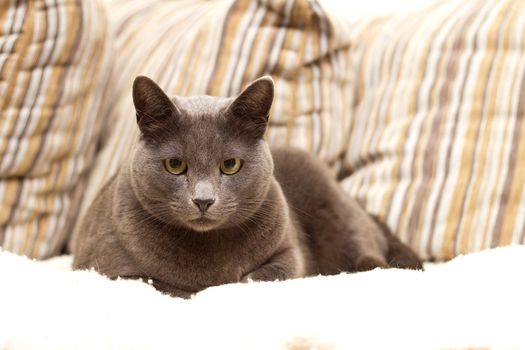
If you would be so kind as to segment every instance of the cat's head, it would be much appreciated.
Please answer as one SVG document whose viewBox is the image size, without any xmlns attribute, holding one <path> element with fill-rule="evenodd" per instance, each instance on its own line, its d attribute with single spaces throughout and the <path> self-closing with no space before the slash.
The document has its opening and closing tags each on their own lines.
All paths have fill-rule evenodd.
<svg viewBox="0 0 525 350">
<path fill-rule="evenodd" d="M 271 77 L 263 77 L 253 82 L 238 96 L 230 98 L 205 96 L 169 98 L 153 80 L 142 76 L 136 78 L 133 87 L 133 98 L 140 135 L 134 151 L 131 166 L 133 190 L 143 206 L 152 215 L 165 222 L 199 231 L 205 231 L 241 225 L 260 205 L 268 192 L 273 172 L 273 161 L 267 144 L 263 139 L 273 98 L 274 85 Z"/>
</svg>

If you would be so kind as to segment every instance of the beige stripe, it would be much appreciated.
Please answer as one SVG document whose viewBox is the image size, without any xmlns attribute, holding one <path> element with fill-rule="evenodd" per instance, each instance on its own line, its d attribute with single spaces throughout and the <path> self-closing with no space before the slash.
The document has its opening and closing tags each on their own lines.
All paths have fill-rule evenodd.
<svg viewBox="0 0 525 350">
<path fill-rule="evenodd" d="M 172 37 L 178 36 L 177 40 L 186 46 L 186 41 L 183 39 L 188 36 L 196 36 L 195 40 L 191 41 L 188 47 L 184 49 L 178 46 L 172 48 L 177 52 L 182 52 L 180 64 L 175 64 L 171 62 L 166 62 L 166 65 L 173 65 L 173 76 L 166 77 L 167 83 L 175 86 L 169 90 L 175 95 L 185 95 L 192 94 L 194 84 L 198 84 L 203 85 L 208 83 L 208 77 L 204 82 L 202 78 L 197 78 L 200 74 L 196 71 L 205 71 L 201 68 L 205 65 L 210 65 L 210 62 L 204 61 L 201 58 L 206 49 L 210 45 L 209 41 L 198 37 L 203 33 L 202 29 L 203 18 L 204 14 L 200 11 L 194 11 L 185 21 L 191 22 L 185 25 L 189 27 L 187 31 L 181 32 L 180 25 L 173 26 L 172 34 L 166 36 L 166 40 L 172 40 Z M 201 46 L 199 52 L 196 49 L 197 44 Z M 185 79 L 189 76 L 195 77 L 195 79 Z M 210 39 L 208 34 L 205 39 Z M 211 12 L 214 8 L 207 10 Z M 215 20 L 217 15 L 215 14 Z"/>
<path fill-rule="evenodd" d="M 276 31 L 268 29 L 277 24 L 279 19 L 276 13 L 271 11 L 266 11 L 265 15 L 261 24 L 262 31 L 260 31 L 257 35 L 249 62 L 246 68 L 243 81 L 247 80 L 260 75 L 270 73 L 265 69 L 267 54 L 271 49 L 271 45 L 275 41 Z M 307 33 L 303 32 L 304 36 Z"/>
<path fill-rule="evenodd" d="M 278 15 L 275 21 L 271 26 L 277 28 L 272 30 L 272 36 L 268 51 L 265 55 L 266 64 L 264 66 L 263 71 L 273 75 L 276 88 L 275 93 L 274 101 L 271 112 L 270 121 L 270 127 L 266 133 L 265 137 L 270 144 L 280 145 L 285 144 L 288 137 L 288 130 L 286 127 L 290 115 L 284 112 L 288 107 L 289 91 L 285 88 L 289 80 L 282 76 L 277 64 L 278 59 L 278 55 L 283 53 L 282 46 L 283 38 L 290 24 L 291 16 L 293 8 L 294 2 L 290 0 L 279 2 L 280 7 L 276 12 Z"/>
<path fill-rule="evenodd" d="M 490 71 L 483 72 L 478 76 L 487 76 L 487 82 L 478 81 L 476 96 L 483 96 L 482 102 L 484 105 L 482 111 L 473 110 L 470 117 L 473 125 L 478 124 L 478 132 L 482 135 L 472 138 L 477 141 L 474 147 L 473 153 L 469 155 L 464 154 L 464 159 L 465 165 L 471 158 L 472 162 L 472 168 L 468 169 L 470 178 L 466 189 L 463 207 L 459 213 L 457 213 L 459 222 L 457 230 L 455 234 L 455 242 L 459 245 L 454 252 L 467 252 L 474 248 L 474 244 L 476 240 L 475 236 L 482 237 L 484 228 L 474 224 L 473 220 L 482 220 L 482 218 L 475 214 L 479 205 L 480 190 L 482 181 L 486 178 L 481 171 L 487 164 L 485 155 L 487 154 L 491 143 L 488 137 L 487 118 L 487 114 L 496 110 L 496 99 L 498 87 L 497 84 L 502 78 L 500 69 L 494 69 L 495 63 L 501 64 L 506 56 L 504 51 L 499 49 L 491 55 L 485 55 L 485 65 L 491 64 Z M 507 7 L 506 12 L 502 11 L 498 13 L 498 17 L 495 18 L 489 31 L 497 33 L 497 41 L 493 45 L 499 45 L 508 36 L 511 29 L 513 20 L 511 20 L 513 11 L 511 7 Z M 483 244 L 484 239 L 479 239 L 479 243 Z M 483 118 L 478 122 L 479 115 Z"/>
<path fill-rule="evenodd" d="M 77 205 L 73 201 L 73 193 L 80 193 L 79 175 L 88 165 L 92 156 L 88 153 L 94 150 L 92 137 L 99 115 L 94 113 L 99 101 L 91 98 L 91 91 L 86 90 L 98 84 L 97 67 L 103 66 L 98 53 L 85 55 L 74 45 L 90 45 L 94 51 L 101 48 L 92 46 L 93 40 L 106 41 L 104 24 L 87 28 L 97 28 L 98 38 L 85 35 L 86 42 L 77 38 L 78 29 L 67 20 L 75 19 L 77 13 L 87 12 L 87 18 L 96 13 L 102 19 L 103 12 L 94 12 L 95 2 L 84 2 L 82 10 L 73 3 L 57 4 L 53 1 L 47 1 L 48 7 L 35 11 L 35 2 L 29 2 L 31 7 L 24 25 L 24 31 L 19 37 L 16 48 L 17 56 L 24 58 L 15 62 L 17 67 L 13 70 L 18 77 L 9 79 L 17 88 L 28 92 L 23 96 L 9 96 L 10 104 L 16 107 L 23 104 L 26 108 L 13 121 L 11 138 L 16 134 L 20 141 L 14 139 L 10 146 L 16 158 L 3 158 L 5 166 L 12 162 L 11 168 L 22 176 L 31 171 L 31 176 L 22 181 L 2 182 L 8 186 L 4 195 L 10 196 L 9 187 L 21 189 L 11 193 L 12 202 L 19 200 L 10 225 L 6 229 L 6 246 L 18 252 L 40 257 L 45 257 L 58 252 L 67 234 L 63 229 L 67 221 L 73 216 Z M 84 75 L 82 84 L 77 84 L 71 79 L 83 78 L 77 74 Z M 59 38 L 53 38 L 54 33 L 60 33 Z M 21 54 L 27 47 L 31 48 L 27 53 Z M 84 57 L 75 61 L 75 55 Z M 92 62 L 87 67 L 83 64 L 87 61 Z M 28 41 L 20 46 L 20 40 Z M 94 96 L 100 96 L 100 92 L 95 92 Z"/>
<path fill-rule="evenodd" d="M 509 52 L 520 45 L 523 29 L 512 17 L 511 13 L 521 16 L 522 11 L 514 9 L 520 2 L 476 1 L 435 8 L 417 15 L 424 20 L 414 28 L 414 35 L 406 39 L 402 38 L 402 31 L 410 27 L 410 23 L 400 23 L 400 16 L 373 23 L 356 40 L 357 44 L 367 47 L 362 52 L 357 45 L 356 59 L 366 64 L 357 68 L 360 72 L 357 94 L 359 105 L 356 122 L 351 128 L 351 144 L 357 144 L 361 151 L 350 146 L 346 159 L 349 169 L 358 169 L 351 179 L 345 181 L 345 188 L 360 199 L 365 198 L 369 210 L 381 207 L 381 212 L 389 216 L 388 225 L 412 226 L 415 243 L 423 254 L 440 258 L 477 248 L 481 230 L 476 229 L 479 225 L 491 237 L 495 221 L 494 216 L 500 206 L 489 199 L 497 199 L 502 190 L 507 209 L 500 217 L 502 241 L 508 242 L 522 229 L 525 212 L 518 200 L 523 192 L 523 183 L 507 180 L 506 191 L 503 187 L 507 166 L 497 166 L 515 151 L 515 171 L 520 172 L 521 140 L 512 147 L 510 132 L 518 132 L 512 124 L 516 114 L 514 101 L 518 68 L 519 53 Z M 454 29 L 452 36 L 460 36 L 465 48 L 459 51 L 460 63 L 456 76 L 448 77 L 436 70 L 435 58 L 442 57 L 442 53 L 434 49 L 439 43 L 438 39 L 446 25 L 454 20 L 464 21 L 469 14 L 474 22 L 466 25 L 464 34 Z M 484 44 L 496 38 L 501 27 L 508 33 L 503 37 L 515 36 L 514 41 L 505 44 L 500 55 L 494 56 Z M 389 33 L 381 33 L 381 37 L 388 37 L 397 43 L 392 47 L 374 38 L 374 23 L 384 29 L 384 24 L 399 22 L 400 29 L 393 36 Z M 397 141 L 399 146 L 392 161 L 377 163 L 375 157 L 395 143 L 389 140 Z M 440 116 L 448 118 L 442 129 L 431 128 L 432 122 Z M 405 85 L 390 82 L 398 75 L 417 83 Z M 451 92 L 448 98 L 437 104 L 435 98 L 438 91 Z M 397 65 L 407 61 L 414 62 L 402 73 L 396 72 Z M 491 117 L 486 127 L 479 125 L 479 116 L 484 113 Z M 481 108 L 478 104 L 483 96 L 483 91 L 487 91 L 487 105 Z M 410 41 L 400 58 L 394 57 L 406 41 Z M 401 116 L 400 124 L 388 119 L 390 115 Z M 386 57 L 383 61 L 372 61 L 365 56 Z M 484 210 L 488 213 L 482 217 L 488 225 L 476 219 Z M 501 8 L 510 6 L 509 15 L 502 14 Z M 395 169 L 391 177 L 384 173 L 386 169 Z M 372 114 L 360 106 L 372 106 Z M 459 240 L 458 251 L 453 246 L 455 238 Z M 491 58 L 495 61 L 493 70 L 490 64 Z M 360 164 L 367 164 L 366 168 L 360 170 Z M 403 223 L 409 217 L 412 223 Z M 427 153 L 434 148 L 440 151 Z M 476 158 L 484 161 L 478 165 Z M 470 55 L 472 64 L 467 64 Z M 418 131 L 418 122 L 423 127 Z M 430 83 L 431 93 L 427 94 Z"/>
<path fill-rule="evenodd" d="M 18 55 L 8 55 L 13 57 L 7 61 L 2 68 L 1 75 L 5 74 L 7 77 L 6 81 L 11 82 L 0 98 L 0 105 L 3 106 L 2 111 L 5 115 L 4 124 L 2 127 L 2 135 L 6 135 L 4 142 L 0 142 L 0 173 L 7 175 L 21 175 L 12 170 L 9 169 L 3 164 L 14 155 L 10 151 L 9 147 L 13 147 L 13 134 L 16 129 L 17 124 L 23 121 L 18 117 L 14 108 L 12 114 L 7 107 L 11 105 L 18 106 L 22 104 L 23 94 L 21 94 L 26 92 L 30 76 L 22 68 L 23 60 L 19 59 L 26 57 L 28 48 L 33 40 L 33 17 L 34 9 L 31 2 L 24 17 L 24 31 L 28 35 L 24 35 L 19 28 L 20 34 L 13 48 L 14 52 L 21 53 Z"/>
<path fill-rule="evenodd" d="M 197 73 L 196 81 L 200 83 L 190 92 L 194 95 L 197 94 L 207 93 L 207 88 L 212 76 L 214 65 L 210 62 L 215 62 L 219 54 L 221 47 L 220 47 L 223 25 L 227 18 L 228 9 L 231 5 L 229 1 L 217 2 L 217 5 L 209 9 L 208 15 L 209 19 L 205 19 L 201 25 L 208 23 L 213 23 L 213 26 L 211 26 L 207 29 L 209 33 L 206 39 L 206 45 L 205 49 L 200 57 L 200 62 L 198 67 L 201 67 L 201 71 Z M 221 14 L 221 21 L 216 21 L 218 14 Z M 254 62 L 257 59 L 252 57 Z"/>
<path fill-rule="evenodd" d="M 234 95 L 241 92 L 245 84 L 256 77 L 246 77 L 246 70 L 253 53 L 253 50 L 257 37 L 256 33 L 260 33 L 260 29 L 267 11 L 264 7 L 259 7 L 255 12 L 253 17 L 250 21 L 248 28 L 244 29 L 244 33 L 238 52 L 235 58 L 238 60 L 232 59 L 231 61 L 233 65 L 232 76 L 231 80 L 229 83 L 229 89 L 226 95 L 229 96 Z"/>
<path fill-rule="evenodd" d="M 100 79 L 96 79 L 108 59 L 91 60 L 97 50 L 102 58 L 105 54 L 105 48 L 97 37 L 103 37 L 105 30 L 105 26 L 93 22 L 91 16 L 82 16 L 82 13 L 100 13 L 100 7 L 96 2 L 83 3 L 83 7 L 74 12 L 62 13 L 62 17 L 66 16 L 74 23 L 82 23 L 82 27 L 74 29 L 75 35 L 71 35 L 66 41 L 61 60 L 67 62 L 76 61 L 83 69 L 63 70 L 64 78 L 59 78 L 72 85 L 64 88 L 66 94 L 62 99 L 66 101 L 73 98 L 68 92 L 80 89 L 96 93 Z M 74 157 L 66 163 L 59 165 L 64 167 L 64 184 L 71 183 L 75 185 L 69 193 L 62 194 L 57 197 L 60 201 L 52 206 L 55 211 L 56 222 L 55 226 L 49 226 L 48 231 L 42 230 L 41 239 L 36 241 L 31 254 L 41 256 L 49 255 L 49 247 L 60 247 L 60 243 L 68 236 L 67 226 L 71 226 L 70 221 L 76 216 L 81 190 L 84 185 L 81 175 L 87 169 L 83 163 L 84 158 Z M 68 129 L 64 132 L 70 138 L 64 137 L 63 142 L 57 145 L 59 149 L 65 150 L 70 149 L 76 152 L 86 152 L 86 162 L 91 163 L 94 141 L 93 136 L 98 134 L 100 118 L 93 120 L 89 112 L 92 99 L 88 97 L 76 104 L 71 106 L 72 112 L 66 113 L 70 106 L 65 105 L 61 110 L 67 115 L 74 115 L 76 118 L 68 118 L 76 123 L 63 125 Z M 78 131 L 79 125 L 82 126 L 80 136 Z M 79 47 L 75 47 L 81 42 L 85 44 Z M 91 29 L 96 27 L 96 31 Z"/>
<path fill-rule="evenodd" d="M 2 182 L 8 187 L 3 191 L 7 196 L 1 200 L 5 207 L 1 209 L 5 215 L 2 221 L 3 228 L 0 234 L 0 240 L 7 248 L 11 245 L 10 240 L 8 223 L 16 216 L 18 207 L 20 207 L 20 194 L 23 189 L 23 183 L 17 179 L 13 181 L 7 180 L 9 176 L 16 175 L 20 175 L 16 169 L 9 169 L 10 165 L 15 154 L 12 149 L 17 146 L 18 141 L 15 135 L 18 126 L 26 123 L 26 118 L 21 118 L 20 115 L 12 114 L 11 118 L 6 118 L 6 121 L 11 119 L 13 123 L 6 123 L 7 127 L 11 126 L 4 142 L 0 142 L 0 172 L 6 176 L 6 180 Z M 20 74 L 15 74 L 24 69 L 19 66 L 24 67 L 21 59 L 18 59 L 18 55 L 10 53 L 13 63 L 9 69 L 14 73 L 7 77 L 11 82 L 15 81 L 15 84 L 11 83 L 7 89 L 2 102 L 3 109 L 7 112 L 11 109 L 16 113 L 17 110 L 8 108 L 10 106 L 9 102 L 15 106 L 20 105 L 25 96 L 19 92 L 25 92 L 27 88 L 24 90 L 25 83 L 18 85 Z M 15 30 L 16 35 L 19 39 L 16 40 L 13 48 L 13 52 L 22 52 L 22 58 L 26 54 L 26 50 L 32 40 L 33 16 L 33 6 L 30 6 L 24 16 L 23 22 L 17 22 L 24 25 L 23 30 L 30 33 L 26 36 L 27 42 L 23 40 L 24 36 L 20 25 Z M 16 17 L 15 21 L 18 21 L 20 17 Z M 17 89 L 20 94 L 15 94 Z M 3 144 L 7 147 L 2 149 Z M 9 65 L 8 62 L 3 68 Z M 27 73 L 22 76 L 29 76 Z"/>
<path fill-rule="evenodd" d="M 452 13 L 461 14 L 464 10 L 456 5 L 451 9 L 445 6 L 439 8 L 426 16 L 421 16 L 421 21 L 414 30 L 414 35 L 410 40 L 406 53 L 400 58 L 400 62 L 413 62 L 415 64 L 405 65 L 404 77 L 412 77 L 414 82 L 406 88 L 399 89 L 397 98 L 406 101 L 395 110 L 396 117 L 413 116 L 413 121 L 405 117 L 398 121 L 400 129 L 399 137 L 392 137 L 389 149 L 397 151 L 393 152 L 402 156 L 399 162 L 394 162 L 391 167 L 390 181 L 394 184 L 386 193 L 383 210 L 389 225 L 406 243 L 408 231 L 399 230 L 400 211 L 403 205 L 402 198 L 410 182 L 412 175 L 408 170 L 415 154 L 411 151 L 415 149 L 416 141 L 413 136 L 424 121 L 424 107 L 427 99 L 431 97 L 431 90 L 435 83 L 433 73 L 437 73 L 439 68 L 438 61 L 441 55 L 433 53 L 438 52 L 456 17 L 448 15 Z M 429 109 L 427 118 L 433 119 L 435 111 Z M 397 20 L 401 28 L 404 24 L 404 18 Z M 433 67 L 433 69 L 427 71 L 427 67 Z M 426 254 L 419 249 L 419 254 Z M 416 235 L 416 242 L 420 239 Z M 421 23 L 426 25 L 420 28 Z M 421 138 L 422 142 L 426 139 Z"/>
<path fill-rule="evenodd" d="M 296 57 L 301 57 L 304 52 L 304 43 L 302 39 L 303 33 L 297 30 L 286 30 L 280 51 L 279 57 L 274 66 L 269 66 L 270 71 L 281 76 L 285 77 L 293 75 L 292 69 L 298 63 L 294 61 L 298 58 Z M 284 122 L 286 122 L 286 135 L 283 143 L 282 141 L 278 143 L 286 144 L 290 144 L 302 136 L 298 135 L 299 128 L 294 128 L 297 122 L 297 101 L 295 91 L 297 91 L 297 82 L 293 79 L 287 82 L 287 88 L 280 90 L 287 93 L 286 96 L 281 94 L 282 109 L 287 111 Z M 301 10 L 300 2 L 296 2 L 286 15 L 289 16 L 289 22 L 285 22 L 287 27 L 294 28 L 305 26 L 307 25 L 299 14 Z"/>
<path fill-rule="evenodd" d="M 271 122 L 270 127 L 266 134 L 266 138 L 270 144 L 284 144 L 289 137 L 287 128 L 282 126 L 287 125 L 289 118 L 294 117 L 285 112 L 289 106 L 289 90 L 285 87 L 288 83 L 286 76 L 282 76 L 282 71 L 279 62 L 279 56 L 285 54 L 283 50 L 286 34 L 291 22 L 294 8 L 294 0 L 286 0 L 279 3 L 280 6 L 277 12 L 279 14 L 278 19 L 273 25 L 275 27 L 270 48 L 266 56 L 266 64 L 262 70 L 273 75 L 276 84 L 275 95 L 270 118 Z"/>
<path fill-rule="evenodd" d="M 221 58 L 218 62 L 216 69 L 212 79 L 216 88 L 211 91 L 213 95 L 222 96 L 226 96 L 230 95 L 230 85 L 233 78 L 233 74 L 237 60 L 232 59 L 238 55 L 241 48 L 243 38 L 249 25 L 257 10 L 257 4 L 254 2 L 246 1 L 244 2 L 234 2 L 229 17 L 228 24 L 223 32 L 224 38 L 224 44 L 220 52 Z M 234 57 L 230 56 L 234 52 Z"/>
<path fill-rule="evenodd" d="M 483 178 L 481 182 L 481 186 L 478 190 L 478 198 L 477 209 L 475 213 L 474 225 L 473 230 L 476 234 L 476 244 L 481 247 L 485 246 L 489 242 L 492 235 L 497 212 L 497 208 L 495 205 L 495 199 L 499 194 L 502 182 L 506 175 L 507 170 L 502 165 L 503 160 L 508 151 L 503 150 L 511 145 L 505 140 L 508 136 L 504 136 L 509 132 L 507 118 L 499 118 L 499 116 L 507 114 L 507 103 L 501 103 L 501 97 L 496 96 L 504 89 L 508 89 L 512 83 L 512 78 L 517 73 L 511 70 L 503 73 L 499 81 L 495 81 L 493 96 L 491 96 L 493 106 L 492 117 L 488 126 L 489 132 L 487 153 L 484 155 L 487 159 L 486 163 L 480 174 Z M 507 59 L 509 55 L 504 55 L 498 64 L 500 68 L 507 67 L 512 62 Z"/>
<path fill-rule="evenodd" d="M 444 134 L 450 136 L 450 129 L 441 129 L 453 125 L 442 122 L 447 116 L 450 120 L 450 113 L 447 109 L 443 109 L 439 113 L 420 121 L 422 123 L 414 129 L 410 126 L 410 133 L 406 135 L 408 139 L 416 140 L 423 147 L 415 147 L 414 157 L 410 163 L 409 173 L 413 175 L 413 179 L 408 186 L 401 200 L 402 206 L 397 232 L 403 233 L 403 239 L 411 243 L 415 240 L 414 234 L 419 228 L 418 218 L 427 195 L 427 188 L 429 179 L 432 175 L 438 148 L 437 137 Z M 466 29 L 468 25 L 473 19 L 473 14 L 469 16 L 468 20 L 463 21 L 462 13 L 459 9 L 457 15 L 451 16 L 447 26 L 443 26 L 439 35 L 443 42 L 434 42 L 435 47 L 442 47 L 446 45 L 451 45 L 453 49 L 441 51 L 440 58 L 433 65 L 436 74 L 426 76 L 430 83 L 427 97 L 430 104 L 442 104 L 450 100 L 450 85 L 447 85 L 446 77 L 454 77 L 458 71 L 459 57 L 453 55 L 462 48 L 461 38 L 455 37 L 453 33 L 460 33 Z M 420 108 L 418 100 L 412 100 L 414 112 Z M 410 146 L 415 145 L 413 142 Z"/>
<path fill-rule="evenodd" d="M 370 113 L 370 124 L 373 119 L 378 119 L 378 122 L 368 127 L 373 133 L 370 141 L 365 141 L 365 144 L 369 142 L 371 148 L 376 149 L 377 153 L 364 154 L 364 158 L 368 161 L 378 161 L 377 177 L 372 173 L 370 177 L 370 187 L 373 191 L 377 191 L 375 196 L 367 196 L 367 207 L 370 212 L 378 214 L 382 217 L 386 217 L 387 209 L 386 203 L 388 203 L 391 199 L 393 187 L 389 189 L 383 184 L 392 172 L 393 163 L 388 161 L 388 154 L 389 150 L 393 149 L 394 145 L 390 145 L 392 139 L 385 134 L 385 128 L 391 123 L 395 123 L 394 119 L 396 118 L 389 109 L 400 107 L 396 105 L 398 99 L 396 93 L 397 89 L 402 89 L 404 83 L 401 74 L 406 74 L 406 70 L 408 65 L 400 64 L 410 50 L 410 38 L 414 36 L 414 27 L 419 27 L 426 17 L 421 16 L 412 16 L 403 21 L 403 26 L 400 30 L 397 23 L 393 23 L 393 28 L 387 26 L 384 30 L 389 31 L 395 29 L 399 32 L 399 39 L 395 40 L 386 40 L 385 45 L 392 44 L 386 47 L 390 54 L 376 56 L 384 58 L 381 71 L 388 71 L 388 79 L 386 79 L 385 88 L 378 91 L 384 91 L 383 97 L 378 100 L 379 102 L 375 111 Z M 371 118 L 378 112 L 378 118 Z"/>
<path fill-rule="evenodd" d="M 443 218 L 450 217 L 461 211 L 461 199 L 464 195 L 469 167 L 465 157 L 470 150 L 464 140 L 471 140 L 475 135 L 476 128 L 467 128 L 464 115 L 466 110 L 471 110 L 471 117 L 479 120 L 479 111 L 472 108 L 469 97 L 481 92 L 475 83 L 477 78 L 475 72 L 481 72 L 485 77 L 488 73 L 486 62 L 480 64 L 474 60 L 477 47 L 473 46 L 472 50 L 464 50 L 468 60 L 464 65 L 462 72 L 457 76 L 462 78 L 461 88 L 455 92 L 460 98 L 458 106 L 453 110 L 454 116 L 454 125 L 450 145 L 447 145 L 447 153 L 444 174 L 446 180 L 439 183 L 437 206 Z M 443 231 L 439 231 L 434 242 L 434 249 L 438 250 L 437 246 L 442 246 L 442 256 L 447 257 L 452 257 L 454 253 L 454 237 L 458 222 L 457 220 L 445 221 L 446 225 Z M 491 7 L 485 7 L 471 13 L 475 16 L 473 24 L 469 29 L 465 30 L 466 42 L 473 42 L 475 37 L 480 31 L 484 23 L 490 23 L 492 17 L 499 12 L 494 12 Z M 456 190 L 451 191 L 452 187 Z"/>
<path fill-rule="evenodd" d="M 520 158 L 517 157 L 520 143 L 521 130 L 523 126 L 523 117 L 525 114 L 525 74 L 520 79 L 521 84 L 518 91 L 521 92 L 516 116 L 515 117 L 515 124 L 512 129 L 511 146 L 508 153 L 506 168 L 508 168 L 508 173 L 505 179 L 502 191 L 502 195 L 499 202 L 497 217 L 490 246 L 494 247 L 500 244 L 500 239 L 504 238 L 503 244 L 509 244 L 512 233 L 511 227 L 507 226 L 507 233 L 504 237 L 502 231 L 506 214 L 511 218 L 514 218 L 516 214 L 516 205 L 512 203 L 509 204 L 509 199 L 518 197 L 512 195 L 512 185 L 514 181 L 524 182 L 523 178 L 515 178 L 516 172 L 516 167 Z"/>
<path fill-rule="evenodd" d="M 457 220 L 448 223 L 447 218 L 453 211 L 457 202 L 455 195 L 464 191 L 463 185 L 461 178 L 461 167 L 466 164 L 461 164 L 461 151 L 465 145 L 466 133 L 469 129 L 463 119 L 464 110 L 470 110 L 472 102 L 469 98 L 472 94 L 476 75 L 471 73 L 476 71 L 478 64 L 473 59 L 473 49 L 465 50 L 465 60 L 462 61 L 464 65 L 458 76 L 457 81 L 461 83 L 458 90 L 454 91 L 454 96 L 459 96 L 458 103 L 450 109 L 454 121 L 453 128 L 444 135 L 451 135 L 451 141 L 444 143 L 446 148 L 441 148 L 445 154 L 444 167 L 437 170 L 443 174 L 442 181 L 437 186 L 438 197 L 436 203 L 437 215 L 433 216 L 432 227 L 434 228 L 429 239 L 435 252 L 440 251 L 442 257 L 452 257 L 454 247 L 452 235 L 457 224 Z M 465 42 L 473 42 L 476 34 L 480 29 L 483 23 L 493 14 L 490 7 L 474 6 L 471 12 L 476 16 L 472 26 L 466 31 Z"/>
<path fill-rule="evenodd" d="M 79 36 L 78 20 L 71 21 L 74 25 L 69 27 L 69 18 L 76 18 L 73 8 L 66 13 L 61 13 L 61 7 L 57 7 L 52 11 L 47 11 L 49 28 L 54 28 L 47 33 L 53 35 L 55 44 L 47 57 L 55 66 L 56 62 L 70 62 L 69 55 L 75 52 L 77 48 L 72 46 L 78 44 Z M 65 75 L 66 67 L 62 69 L 49 69 L 50 74 L 44 80 L 52 82 L 46 90 L 44 105 L 51 108 L 49 120 L 42 118 L 37 134 L 44 134 L 57 132 L 68 134 L 69 125 L 78 118 L 67 118 L 61 123 L 60 128 L 55 129 L 52 125 L 62 122 L 60 105 L 63 87 L 67 82 Z M 67 174 L 66 162 L 63 167 L 56 163 L 56 157 L 67 157 L 69 152 L 76 149 L 67 139 L 62 148 L 58 145 L 54 147 L 44 139 L 39 149 L 35 149 L 35 161 L 30 157 L 25 157 L 31 161 L 26 164 L 30 167 L 44 157 L 38 157 L 41 153 L 50 155 L 49 163 L 64 175 L 55 179 L 47 174 L 45 179 L 54 190 L 60 191 L 60 187 L 68 184 L 70 178 Z M 51 235 L 61 235 L 61 227 L 51 226 L 46 225 L 47 221 L 43 221 L 36 238 L 25 242 L 23 251 L 30 256 L 38 256 L 42 242 L 47 243 Z M 53 217 L 60 215 L 60 209 L 56 206 L 61 204 L 61 193 L 55 193 L 55 196 L 50 198 L 49 206 L 41 209 L 47 217 L 50 211 L 53 211 Z M 59 26 L 63 21 L 70 31 L 61 31 Z M 33 192 L 31 181 L 26 185 L 28 194 Z M 60 38 L 65 35 L 64 39 Z"/>
</svg>

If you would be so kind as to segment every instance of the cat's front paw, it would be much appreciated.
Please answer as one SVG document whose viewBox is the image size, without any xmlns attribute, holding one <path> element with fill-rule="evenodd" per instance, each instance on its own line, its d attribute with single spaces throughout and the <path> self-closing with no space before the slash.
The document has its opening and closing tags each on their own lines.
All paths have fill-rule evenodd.
<svg viewBox="0 0 525 350">
<path fill-rule="evenodd" d="M 241 277 L 239 282 L 244 283 L 245 283 L 249 282 L 254 281 L 254 280 L 251 273 L 249 273 Z"/>
<path fill-rule="evenodd" d="M 281 280 L 279 281 L 285 280 L 289 278 L 292 278 L 291 274 L 281 270 L 282 269 L 274 268 L 266 266 L 247 274 L 242 277 L 240 281 L 244 283 L 251 281 L 274 281 Z"/>
<path fill-rule="evenodd" d="M 372 270 L 376 268 L 389 268 L 390 266 L 385 262 L 375 257 L 367 256 L 362 256 L 357 259 L 355 269 L 358 272 L 360 272 Z"/>
</svg>

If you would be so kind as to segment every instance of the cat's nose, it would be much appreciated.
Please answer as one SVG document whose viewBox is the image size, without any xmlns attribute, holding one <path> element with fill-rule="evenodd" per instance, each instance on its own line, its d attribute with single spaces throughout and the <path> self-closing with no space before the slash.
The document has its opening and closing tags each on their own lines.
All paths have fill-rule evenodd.
<svg viewBox="0 0 525 350">
<path fill-rule="evenodd" d="M 205 213 L 208 209 L 215 201 L 215 199 L 211 198 L 194 198 L 193 201 L 195 205 L 199 208 L 202 213 Z"/>
</svg>

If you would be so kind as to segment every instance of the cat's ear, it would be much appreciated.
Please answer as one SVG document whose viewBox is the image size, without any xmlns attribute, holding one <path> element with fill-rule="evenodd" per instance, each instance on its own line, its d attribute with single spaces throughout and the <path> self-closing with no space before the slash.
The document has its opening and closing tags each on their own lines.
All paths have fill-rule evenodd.
<svg viewBox="0 0 525 350">
<path fill-rule="evenodd" d="M 239 96 L 230 104 L 229 109 L 233 116 L 235 124 L 239 125 L 239 130 L 249 133 L 249 135 L 255 138 L 262 138 L 267 128 L 270 110 L 273 102 L 274 92 L 274 84 L 271 76 L 265 76 L 256 80 L 243 90 Z"/>
<path fill-rule="evenodd" d="M 136 111 L 137 123 L 142 133 L 147 136 L 154 136 L 157 130 L 162 129 L 165 121 L 169 118 L 176 118 L 180 113 L 177 107 L 154 81 L 144 76 L 139 76 L 135 78 L 133 85 L 133 100 Z"/>
</svg>

